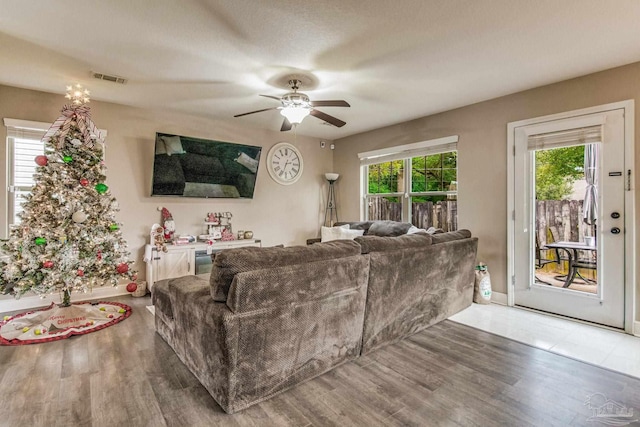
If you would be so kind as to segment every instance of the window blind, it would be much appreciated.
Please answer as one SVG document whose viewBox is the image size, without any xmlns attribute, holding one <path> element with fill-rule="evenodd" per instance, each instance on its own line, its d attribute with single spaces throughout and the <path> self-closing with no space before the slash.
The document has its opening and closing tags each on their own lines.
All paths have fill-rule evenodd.
<svg viewBox="0 0 640 427">
<path fill-rule="evenodd" d="M 602 125 L 592 126 L 534 135 L 530 135 L 527 140 L 528 150 L 532 151 L 537 150 L 556 148 L 579 145 L 597 143 L 602 142 Z"/>
<path fill-rule="evenodd" d="M 361 153 L 358 154 L 361 166 L 375 164 L 415 157 L 418 157 L 443 153 L 457 150 L 458 136 L 453 136 L 412 144 L 403 145 L 389 148 Z"/>
</svg>

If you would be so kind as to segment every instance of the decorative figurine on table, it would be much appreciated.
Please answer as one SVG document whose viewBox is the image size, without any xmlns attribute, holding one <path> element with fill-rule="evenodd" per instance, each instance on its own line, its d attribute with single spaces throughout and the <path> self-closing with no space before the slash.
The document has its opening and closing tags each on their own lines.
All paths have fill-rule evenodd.
<svg viewBox="0 0 640 427">
<path fill-rule="evenodd" d="M 169 242 L 173 241 L 176 227 L 175 222 L 171 214 L 165 207 L 161 208 L 163 224 L 162 225 L 164 229 L 164 237 L 165 241 Z"/>
<path fill-rule="evenodd" d="M 163 227 L 156 223 L 151 227 L 150 240 L 150 244 L 155 246 L 158 251 L 166 252 L 168 251 L 164 237 L 165 231 Z"/>
<path fill-rule="evenodd" d="M 221 240 L 224 241 L 231 241 L 235 240 L 235 238 L 231 230 L 225 228 L 225 229 L 222 230 L 222 236 Z"/>
</svg>

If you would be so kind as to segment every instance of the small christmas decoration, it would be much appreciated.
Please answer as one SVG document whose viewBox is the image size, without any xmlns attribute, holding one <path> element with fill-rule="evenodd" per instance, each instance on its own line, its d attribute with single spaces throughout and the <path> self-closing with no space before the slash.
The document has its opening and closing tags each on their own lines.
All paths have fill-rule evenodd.
<svg viewBox="0 0 640 427">
<path fill-rule="evenodd" d="M 164 237 L 166 241 L 172 241 L 175 231 L 176 225 L 175 227 L 175 222 L 171 214 L 167 209 L 163 207 L 161 211 L 162 215 L 164 233 Z"/>
<path fill-rule="evenodd" d="M 100 250 L 98 250 L 96 257 L 98 260 L 102 260 L 102 251 Z"/>
<path fill-rule="evenodd" d="M 119 225 L 115 223 L 109 225 L 109 230 L 113 231 L 117 231 L 119 229 Z"/>
<path fill-rule="evenodd" d="M 80 269 L 78 269 L 76 274 L 78 275 L 76 276 L 83 277 L 84 275 L 84 270 Z"/>
<path fill-rule="evenodd" d="M 118 313 L 122 313 L 121 314 L 126 312 L 126 311 L 124 308 L 120 308 L 118 311 Z"/>
<path fill-rule="evenodd" d="M 6 321 L 11 319 L 11 316 L 5 315 L 7 316 L 4 316 L 3 320 Z"/>
<path fill-rule="evenodd" d="M 86 221 L 87 220 L 87 216 L 84 212 L 80 211 L 75 211 L 72 216 L 72 220 L 76 223 L 82 223 Z"/>
<path fill-rule="evenodd" d="M 119 274 L 124 274 L 128 272 L 129 268 L 128 264 L 124 263 L 120 264 L 119 264 L 116 269 Z"/>
<path fill-rule="evenodd" d="M 224 241 L 230 241 L 235 240 L 235 238 L 233 234 L 230 230 L 225 228 L 225 229 L 222 230 L 222 236 L 221 240 Z"/>
<path fill-rule="evenodd" d="M 126 290 L 131 293 L 136 291 L 137 289 L 137 284 L 133 282 L 131 282 L 126 286 Z"/>
<path fill-rule="evenodd" d="M 100 194 L 104 194 L 108 190 L 108 186 L 102 183 L 98 183 L 94 188 Z"/>
<path fill-rule="evenodd" d="M 73 157 L 68 155 L 64 155 L 66 156 L 63 156 L 63 162 L 66 163 L 71 163 L 73 161 Z"/>
<path fill-rule="evenodd" d="M 36 239 L 35 237 L 34 243 L 39 246 L 45 245 L 47 242 L 47 240 L 45 238 L 41 237 L 37 237 Z"/>
<path fill-rule="evenodd" d="M 24 327 L 22 330 L 23 333 L 25 333 L 29 331 L 31 329 L 28 327 Z"/>
<path fill-rule="evenodd" d="M 35 163 L 39 166 L 46 166 L 48 163 L 48 158 L 45 156 L 43 155 L 39 155 L 35 157 Z"/>
<path fill-rule="evenodd" d="M 71 140 L 71 144 L 76 147 L 82 145 L 82 144 L 81 140 L 80 140 L 76 138 L 75 138 Z"/>
<path fill-rule="evenodd" d="M 54 265 L 53 261 L 49 260 L 43 263 L 43 268 L 52 269 Z"/>
<path fill-rule="evenodd" d="M 85 187 L 89 185 L 89 180 L 85 178 L 81 178 L 79 182 L 81 186 Z"/>
</svg>

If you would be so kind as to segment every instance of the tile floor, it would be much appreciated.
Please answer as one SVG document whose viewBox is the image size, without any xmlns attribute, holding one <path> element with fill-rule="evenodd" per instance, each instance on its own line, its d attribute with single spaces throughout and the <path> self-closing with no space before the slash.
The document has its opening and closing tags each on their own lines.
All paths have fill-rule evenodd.
<svg viewBox="0 0 640 427">
<path fill-rule="evenodd" d="M 485 305 L 473 304 L 472 306 L 450 318 L 450 320 L 505 337 L 561 355 L 640 378 L 640 338 L 619 332 L 566 319 L 546 315 L 523 309 L 494 304 Z"/>
</svg>

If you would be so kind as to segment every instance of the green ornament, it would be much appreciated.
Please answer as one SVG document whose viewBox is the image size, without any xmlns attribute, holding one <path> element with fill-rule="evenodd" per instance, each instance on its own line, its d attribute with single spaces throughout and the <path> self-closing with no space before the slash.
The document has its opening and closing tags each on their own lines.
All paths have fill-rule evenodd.
<svg viewBox="0 0 640 427">
<path fill-rule="evenodd" d="M 108 186 L 102 183 L 100 183 L 95 186 L 96 191 L 100 194 L 104 194 L 108 189 Z"/>
<path fill-rule="evenodd" d="M 119 229 L 119 225 L 115 223 L 109 225 L 109 229 L 112 231 L 115 231 Z"/>
<path fill-rule="evenodd" d="M 63 161 L 66 163 L 69 163 L 73 161 L 73 160 L 72 156 L 66 155 L 63 157 Z"/>
<path fill-rule="evenodd" d="M 44 245 L 47 243 L 46 239 L 42 237 L 37 237 L 35 240 L 35 244 L 39 246 Z"/>
</svg>

